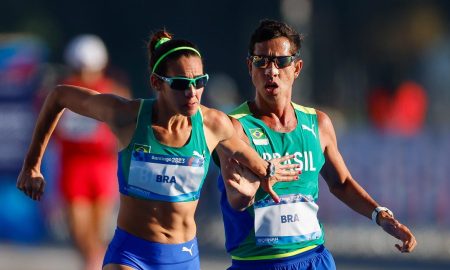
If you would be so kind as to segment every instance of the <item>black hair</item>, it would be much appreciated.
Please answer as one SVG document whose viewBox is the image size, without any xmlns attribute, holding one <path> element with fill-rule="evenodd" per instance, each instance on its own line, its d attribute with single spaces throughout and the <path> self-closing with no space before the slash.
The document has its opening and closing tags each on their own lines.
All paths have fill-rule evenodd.
<svg viewBox="0 0 450 270">
<path fill-rule="evenodd" d="M 303 35 L 299 34 L 297 31 L 287 24 L 275 20 L 265 19 L 261 20 L 259 26 L 256 28 L 251 37 L 248 49 L 248 54 L 253 56 L 255 44 L 257 43 L 266 41 L 280 37 L 285 37 L 289 40 L 292 54 L 298 54 L 300 50 L 303 39 Z"/>
</svg>

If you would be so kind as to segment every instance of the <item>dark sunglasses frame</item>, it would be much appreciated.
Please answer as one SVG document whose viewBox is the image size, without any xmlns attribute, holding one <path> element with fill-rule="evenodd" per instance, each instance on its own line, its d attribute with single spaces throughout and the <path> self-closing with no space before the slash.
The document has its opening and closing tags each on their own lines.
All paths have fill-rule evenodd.
<svg viewBox="0 0 450 270">
<path fill-rule="evenodd" d="M 180 91 L 184 91 L 189 89 L 192 84 L 196 90 L 205 87 L 209 79 L 209 75 L 207 74 L 201 75 L 193 78 L 181 77 L 166 77 L 153 73 L 156 77 L 168 83 L 170 87 L 174 90 Z"/>
<path fill-rule="evenodd" d="M 278 69 L 286 68 L 287 67 L 300 58 L 298 54 L 294 54 L 296 55 L 284 56 L 270 56 L 250 55 L 248 56 L 248 60 L 250 60 L 255 67 L 260 68 L 267 68 L 271 61 L 272 62 L 273 62 Z"/>
</svg>

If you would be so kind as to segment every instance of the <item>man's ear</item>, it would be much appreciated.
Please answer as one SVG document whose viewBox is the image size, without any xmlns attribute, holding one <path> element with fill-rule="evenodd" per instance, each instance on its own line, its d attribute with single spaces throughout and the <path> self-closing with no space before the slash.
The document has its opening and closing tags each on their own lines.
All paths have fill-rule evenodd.
<svg viewBox="0 0 450 270">
<path fill-rule="evenodd" d="M 252 74 L 253 65 L 251 60 L 247 59 L 246 62 L 247 60 L 247 65 L 250 77 Z"/>
<path fill-rule="evenodd" d="M 297 60 L 299 61 L 296 61 L 294 65 L 295 69 L 294 74 L 296 79 L 298 77 L 301 71 L 303 66 L 303 61 L 301 60 Z"/>
</svg>

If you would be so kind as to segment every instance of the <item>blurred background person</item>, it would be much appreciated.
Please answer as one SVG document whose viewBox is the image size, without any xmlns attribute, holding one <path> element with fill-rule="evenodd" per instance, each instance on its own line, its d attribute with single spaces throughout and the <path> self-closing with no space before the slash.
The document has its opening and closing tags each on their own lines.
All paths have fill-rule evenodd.
<svg viewBox="0 0 450 270">
<path fill-rule="evenodd" d="M 66 109 L 56 130 L 57 143 L 60 150 L 60 164 L 58 184 L 65 207 L 70 233 L 76 247 L 80 253 L 84 262 L 86 270 L 100 269 L 107 241 L 109 237 L 107 224 L 115 207 L 118 194 L 116 177 L 117 165 L 117 147 L 115 137 L 105 124 L 78 114 Z M 121 86 L 113 79 L 108 77 L 105 72 L 108 62 L 108 52 L 103 42 L 97 35 L 86 35 L 75 36 L 67 46 L 64 53 L 65 61 L 71 71 L 69 75 L 63 79 L 61 83 L 93 89 L 101 93 L 113 93 L 126 97 L 130 97 L 127 89 Z"/>
<path fill-rule="evenodd" d="M 390 88 L 376 88 L 371 91 L 368 96 L 368 110 L 369 118 L 374 125 L 381 133 L 403 136 L 407 137 L 416 135 L 422 131 L 425 124 L 425 120 L 427 109 L 427 93 L 421 85 L 413 81 L 403 81 L 394 91 Z"/>
</svg>

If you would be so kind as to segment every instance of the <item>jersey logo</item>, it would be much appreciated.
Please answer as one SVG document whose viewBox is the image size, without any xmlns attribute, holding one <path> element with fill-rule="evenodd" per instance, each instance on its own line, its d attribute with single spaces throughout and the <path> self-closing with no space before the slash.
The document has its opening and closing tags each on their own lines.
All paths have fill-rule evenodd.
<svg viewBox="0 0 450 270">
<path fill-rule="evenodd" d="M 307 151 L 309 150 L 301 152 L 298 151 L 293 153 L 294 157 L 292 161 L 288 160 L 284 163 L 287 164 L 299 164 L 300 166 L 299 170 L 303 171 L 304 172 L 308 171 L 313 172 L 317 171 L 317 168 L 315 166 L 315 161 L 313 155 L 313 151 Z M 262 154 L 262 158 L 265 160 L 269 160 L 273 158 L 280 158 L 282 155 L 276 152 L 272 153 L 264 152 Z M 284 155 L 288 155 L 290 154 L 286 151 Z"/>
<path fill-rule="evenodd" d="M 205 158 L 205 151 L 203 151 L 203 155 L 198 152 L 199 151 L 193 150 L 193 155 L 190 159 L 189 157 L 188 164 L 190 166 L 196 167 L 200 167 L 204 166 Z"/>
<path fill-rule="evenodd" d="M 269 144 L 269 140 L 268 140 L 266 135 L 261 128 L 252 128 L 254 129 L 249 129 L 253 142 L 256 145 L 267 145 Z"/>
<path fill-rule="evenodd" d="M 316 134 L 314 130 L 314 124 L 312 124 L 312 128 L 309 127 L 303 124 L 302 125 L 302 129 L 305 130 L 309 131 L 310 132 L 314 135 L 315 139 L 316 137 L 317 139 Z"/>
<path fill-rule="evenodd" d="M 135 143 L 133 149 L 133 151 L 146 153 L 150 153 L 151 147 L 151 146 L 140 144 Z"/>
<path fill-rule="evenodd" d="M 193 256 L 192 251 L 192 249 L 194 245 L 194 243 L 193 243 L 190 248 L 188 248 L 184 246 L 183 245 L 182 249 L 183 252 L 187 252 L 192 256 Z"/>
<path fill-rule="evenodd" d="M 199 151 L 194 150 L 193 153 L 193 155 L 200 158 L 204 158 L 204 153 L 203 155 L 198 152 Z"/>
</svg>

